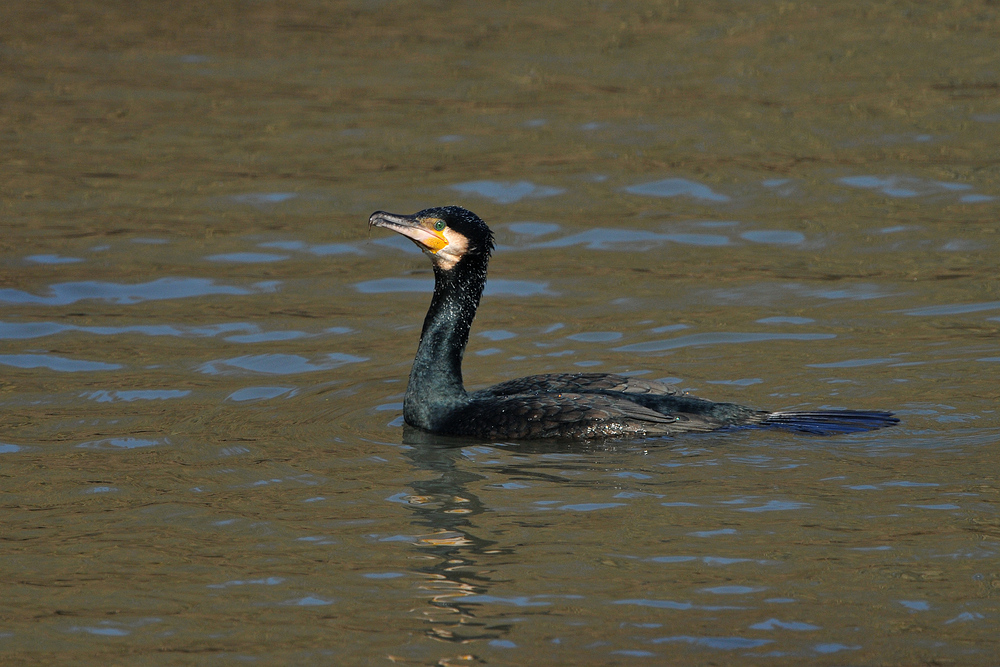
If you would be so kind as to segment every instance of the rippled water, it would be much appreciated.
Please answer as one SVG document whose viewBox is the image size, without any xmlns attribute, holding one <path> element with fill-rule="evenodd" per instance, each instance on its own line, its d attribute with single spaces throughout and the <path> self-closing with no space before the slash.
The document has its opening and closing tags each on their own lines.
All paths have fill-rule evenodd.
<svg viewBox="0 0 1000 667">
<path fill-rule="evenodd" d="M 59 8 L 17 1 L 5 8 L 3 208 L 6 232 L 0 240 L 0 454 L 6 518 L 0 648 L 4 663 L 521 664 L 993 664 L 997 653 L 1000 310 L 997 280 L 1000 128 L 993 38 L 998 17 L 990 5 L 782 6 L 760 3 L 564 5 L 511 8 L 372 3 L 190 6 L 165 17 L 160 6 L 85 2 Z M 659 379 L 713 398 L 772 408 L 852 407 L 895 410 L 904 422 L 894 429 L 826 439 L 756 430 L 608 443 L 507 443 L 436 438 L 402 426 L 401 397 L 433 281 L 428 263 L 406 239 L 365 226 L 373 209 L 406 213 L 449 202 L 480 212 L 497 233 L 498 247 L 464 366 L 470 388 L 539 371 L 598 370 Z"/>
</svg>

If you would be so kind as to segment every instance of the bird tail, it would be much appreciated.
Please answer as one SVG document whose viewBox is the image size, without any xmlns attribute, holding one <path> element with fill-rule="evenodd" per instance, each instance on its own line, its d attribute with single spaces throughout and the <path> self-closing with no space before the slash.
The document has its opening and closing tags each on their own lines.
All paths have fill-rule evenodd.
<svg viewBox="0 0 1000 667">
<path fill-rule="evenodd" d="M 863 432 L 888 427 L 898 424 L 900 420 L 891 413 L 882 411 L 830 410 L 819 410 L 817 411 L 795 411 L 770 413 L 759 423 L 759 427 L 767 427 L 816 435 L 831 435 Z"/>
</svg>

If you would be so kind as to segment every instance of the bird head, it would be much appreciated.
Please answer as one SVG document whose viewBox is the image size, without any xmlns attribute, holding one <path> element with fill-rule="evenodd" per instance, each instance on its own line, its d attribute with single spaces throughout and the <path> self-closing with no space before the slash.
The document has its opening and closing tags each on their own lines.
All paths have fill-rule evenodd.
<svg viewBox="0 0 1000 667">
<path fill-rule="evenodd" d="M 378 211 L 370 216 L 369 225 L 390 229 L 407 237 L 429 256 L 436 266 L 450 272 L 464 257 L 475 256 L 484 261 L 488 259 L 494 247 L 492 230 L 475 214 L 459 206 L 446 206 L 426 209 L 412 215 L 401 215 Z"/>
</svg>

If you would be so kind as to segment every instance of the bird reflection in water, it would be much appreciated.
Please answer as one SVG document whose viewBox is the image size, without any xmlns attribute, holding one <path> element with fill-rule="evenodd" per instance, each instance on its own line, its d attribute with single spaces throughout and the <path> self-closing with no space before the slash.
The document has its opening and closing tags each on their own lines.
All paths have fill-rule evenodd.
<svg viewBox="0 0 1000 667">
<path fill-rule="evenodd" d="M 464 597 L 486 595 L 492 582 L 489 561 L 513 554 L 513 548 L 497 546 L 497 542 L 478 536 L 472 519 L 487 510 L 478 496 L 469 490 L 469 485 L 486 480 L 485 476 L 464 470 L 456 462 L 463 457 L 461 446 L 471 444 L 468 440 L 437 436 L 406 426 L 402 442 L 413 447 L 404 453 L 413 461 L 416 469 L 436 474 L 436 478 L 412 481 L 410 485 L 414 492 L 406 499 L 415 516 L 414 524 L 421 527 L 422 534 L 416 543 L 421 553 L 416 557 L 430 561 L 415 570 L 425 577 L 421 587 L 430 592 L 430 608 L 422 610 L 432 627 L 425 633 L 433 639 L 458 643 L 499 638 L 509 631 L 510 625 L 496 625 L 477 620 L 476 610 L 479 605 L 461 602 Z"/>
<path fill-rule="evenodd" d="M 508 580 L 498 581 L 492 576 L 500 566 L 516 562 L 517 556 L 514 546 L 502 546 L 496 541 L 480 536 L 485 529 L 475 523 L 475 518 L 490 509 L 471 489 L 487 480 L 486 476 L 468 470 L 474 463 L 467 459 L 465 447 L 506 447 L 501 443 L 484 444 L 481 440 L 436 435 L 404 425 L 402 443 L 411 447 L 403 452 L 413 463 L 416 470 L 433 473 L 436 477 L 409 482 L 414 492 L 404 499 L 414 513 L 420 536 L 415 543 L 421 552 L 416 558 L 428 560 L 427 564 L 414 570 L 425 578 L 420 587 L 430 592 L 430 608 L 421 610 L 432 627 L 426 633 L 430 638 L 457 643 L 499 639 L 510 632 L 513 624 L 495 620 L 500 614 L 490 609 L 488 622 L 481 619 L 482 601 L 496 585 L 510 585 Z M 594 465 L 586 461 L 588 453 L 601 453 L 603 458 L 608 452 L 646 450 L 645 442 L 601 441 L 581 442 L 575 438 L 512 443 L 518 454 L 531 455 L 525 465 L 490 465 L 490 474 L 508 476 L 513 480 L 535 479 L 550 484 L 578 484 L 561 474 L 544 470 L 546 464 L 537 455 L 566 454 L 582 457 L 579 469 L 594 470 Z M 577 466 L 561 458 L 550 463 L 561 472 Z M 516 616 L 522 618 L 531 611 L 519 607 Z"/>
</svg>

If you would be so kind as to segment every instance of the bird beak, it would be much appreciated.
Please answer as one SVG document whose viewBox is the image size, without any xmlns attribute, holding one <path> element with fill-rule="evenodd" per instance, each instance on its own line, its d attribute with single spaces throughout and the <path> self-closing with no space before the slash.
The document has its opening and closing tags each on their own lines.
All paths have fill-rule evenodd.
<svg viewBox="0 0 1000 667">
<path fill-rule="evenodd" d="M 410 239 L 419 247 L 428 253 L 435 254 L 448 245 L 449 242 L 442 232 L 434 228 L 439 219 L 432 217 L 418 217 L 411 215 L 399 215 L 381 211 L 377 211 L 370 216 L 369 227 L 383 227 L 397 232 Z"/>
</svg>

